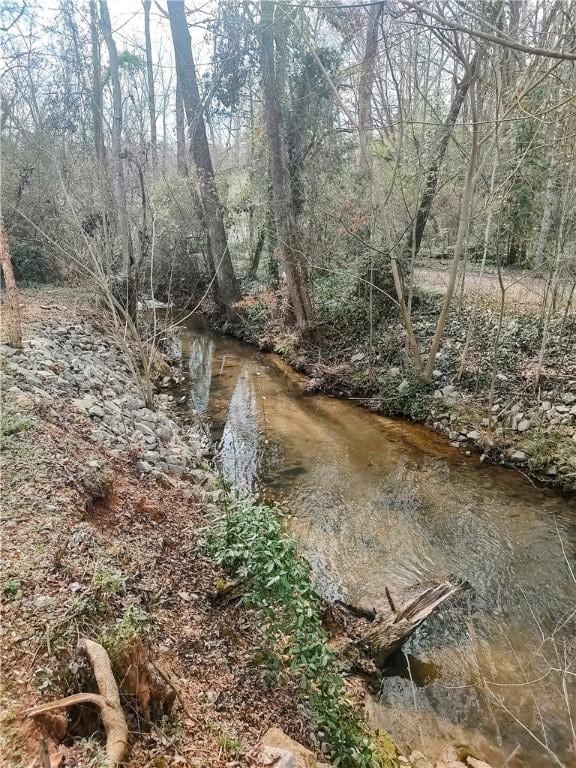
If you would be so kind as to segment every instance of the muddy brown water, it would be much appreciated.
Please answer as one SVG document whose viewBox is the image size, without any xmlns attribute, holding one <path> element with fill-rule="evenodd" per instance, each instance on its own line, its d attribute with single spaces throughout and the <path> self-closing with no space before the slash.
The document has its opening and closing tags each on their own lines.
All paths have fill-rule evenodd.
<svg viewBox="0 0 576 768">
<path fill-rule="evenodd" d="M 379 605 L 387 586 L 393 596 L 407 584 L 452 575 L 469 581 L 473 589 L 421 626 L 389 666 L 379 696 L 367 696 L 366 707 L 371 723 L 388 731 L 400 744 L 435 756 L 447 742 L 466 744 L 495 766 L 575 766 L 573 725 L 576 720 L 576 583 L 574 579 L 576 543 L 576 502 L 550 490 L 538 489 L 517 472 L 480 463 L 478 455 L 468 457 L 422 426 L 378 416 L 344 400 L 302 394 L 303 379 L 273 355 L 262 354 L 245 344 L 189 326 L 182 338 L 188 405 L 208 421 L 218 444 L 224 473 L 240 487 L 281 501 L 289 513 L 287 524 L 312 568 L 322 594 L 369 607 Z"/>
</svg>

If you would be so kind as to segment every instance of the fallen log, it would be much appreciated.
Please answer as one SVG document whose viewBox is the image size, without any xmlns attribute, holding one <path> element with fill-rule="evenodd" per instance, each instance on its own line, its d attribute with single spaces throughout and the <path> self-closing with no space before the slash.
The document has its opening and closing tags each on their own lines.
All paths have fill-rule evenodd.
<svg viewBox="0 0 576 768">
<path fill-rule="evenodd" d="M 412 596 L 403 600 L 399 605 L 394 602 L 388 590 L 386 592 L 390 610 L 381 615 L 377 615 L 375 619 L 361 637 L 359 641 L 360 646 L 372 657 L 377 667 L 381 667 L 388 656 L 400 648 L 415 630 L 436 610 L 446 601 L 462 593 L 466 587 L 465 582 L 453 582 L 448 580 L 440 583 L 419 584 L 412 591 Z"/>
<path fill-rule="evenodd" d="M 324 620 L 333 639 L 333 644 L 351 671 L 368 679 L 371 684 L 378 685 L 381 678 L 381 671 L 388 657 L 402 646 L 414 631 L 447 600 L 459 595 L 470 586 L 465 582 L 448 579 L 442 582 L 427 582 L 414 585 L 393 596 L 387 588 L 385 592 L 385 599 L 373 609 L 350 605 L 340 601 L 325 605 Z"/>
<path fill-rule="evenodd" d="M 99 643 L 86 639 L 79 641 L 78 651 L 87 657 L 92 666 L 98 689 L 100 693 L 80 693 L 60 699 L 56 701 L 30 708 L 22 714 L 27 717 L 36 717 L 52 711 L 84 703 L 93 703 L 99 708 L 106 735 L 106 752 L 110 768 L 114 768 L 122 762 L 126 753 L 128 745 L 128 728 L 121 704 L 119 692 L 112 670 L 109 657 L 106 651 Z"/>
</svg>

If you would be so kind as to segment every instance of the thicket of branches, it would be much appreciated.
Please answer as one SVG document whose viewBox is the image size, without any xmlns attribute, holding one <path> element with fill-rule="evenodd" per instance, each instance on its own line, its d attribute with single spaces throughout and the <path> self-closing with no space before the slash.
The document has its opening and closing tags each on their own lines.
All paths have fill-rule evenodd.
<svg viewBox="0 0 576 768">
<path fill-rule="evenodd" d="M 262 285 L 276 293 L 281 321 L 301 334 L 314 333 L 321 324 L 351 316 L 371 326 L 384 316 L 397 315 L 405 328 L 407 354 L 419 374 L 430 380 L 456 290 L 467 270 L 521 268 L 542 279 L 542 325 L 560 307 L 569 311 L 576 281 L 574 180 L 576 27 L 574 3 L 513 0 L 483 2 L 394 0 L 366 4 L 215 1 L 196 10 L 177 0 L 156 4 L 143 0 L 141 11 L 121 22 L 110 18 L 106 0 L 61 1 L 50 19 L 42 3 L 7 3 L 2 11 L 4 65 L 1 100 L 3 217 L 17 277 L 22 280 L 93 279 L 112 287 L 132 315 L 141 293 L 196 299 L 207 292 L 228 315 L 240 297 Z M 446 290 L 431 333 L 425 340 L 413 330 L 419 288 L 416 265 L 438 259 L 445 272 Z"/>
</svg>

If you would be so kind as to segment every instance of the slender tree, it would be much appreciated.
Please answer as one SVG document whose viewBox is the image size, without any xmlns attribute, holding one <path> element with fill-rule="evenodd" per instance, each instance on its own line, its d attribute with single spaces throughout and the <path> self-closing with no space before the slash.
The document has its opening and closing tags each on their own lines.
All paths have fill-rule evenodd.
<svg viewBox="0 0 576 768">
<path fill-rule="evenodd" d="M 126 307 L 131 317 L 135 317 L 137 305 L 137 294 L 136 277 L 134 273 L 134 252 L 127 206 L 127 198 L 122 147 L 122 135 L 123 113 L 122 96 L 117 49 L 112 31 L 108 8 L 106 0 L 100 0 L 100 19 L 103 35 L 108 49 L 110 77 L 112 88 L 113 111 L 112 118 L 112 152 L 115 171 L 114 176 L 114 189 L 116 201 L 118 218 L 118 225 L 122 249 L 123 269 L 126 282 Z"/>
<path fill-rule="evenodd" d="M 152 49 L 150 29 L 150 20 L 151 0 L 142 0 L 144 11 L 145 42 L 146 58 L 147 88 L 147 97 L 150 127 L 150 140 L 154 169 L 156 170 L 158 162 L 157 129 L 156 124 L 156 110 L 154 80 L 152 56 Z"/>
<path fill-rule="evenodd" d="M 102 76 L 101 65 L 99 24 L 96 0 L 90 0 L 90 25 L 91 47 L 92 78 L 91 89 L 91 105 L 95 153 L 97 161 L 103 166 L 105 159 L 105 153 L 103 123 L 102 90 Z"/>
</svg>

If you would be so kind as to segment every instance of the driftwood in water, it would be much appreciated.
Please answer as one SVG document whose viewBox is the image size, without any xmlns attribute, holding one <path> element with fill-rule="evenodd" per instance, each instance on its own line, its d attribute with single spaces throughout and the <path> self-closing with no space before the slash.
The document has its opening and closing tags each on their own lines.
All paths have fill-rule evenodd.
<svg viewBox="0 0 576 768">
<path fill-rule="evenodd" d="M 417 627 L 425 620 L 441 605 L 447 600 L 462 593 L 464 584 L 446 581 L 441 583 L 418 584 L 410 598 L 404 597 L 404 601 L 396 605 L 387 589 L 387 594 L 390 610 L 383 615 L 378 615 L 360 639 L 360 644 L 374 660 L 377 666 L 381 667 L 388 656 L 400 648 Z"/>
<path fill-rule="evenodd" d="M 341 602 L 331 605 L 327 612 L 326 620 L 346 634 L 347 642 L 341 649 L 342 656 L 346 659 L 353 671 L 374 679 L 379 677 L 379 671 L 383 666 L 388 656 L 398 650 L 420 624 L 447 600 L 460 594 L 468 587 L 465 582 L 447 580 L 443 582 L 428 582 L 415 585 L 393 596 L 386 588 L 386 601 L 372 610 L 349 605 Z"/>
</svg>

